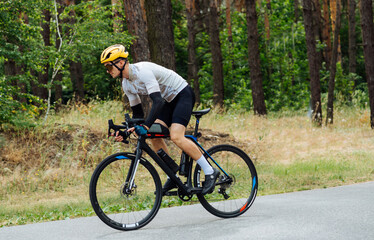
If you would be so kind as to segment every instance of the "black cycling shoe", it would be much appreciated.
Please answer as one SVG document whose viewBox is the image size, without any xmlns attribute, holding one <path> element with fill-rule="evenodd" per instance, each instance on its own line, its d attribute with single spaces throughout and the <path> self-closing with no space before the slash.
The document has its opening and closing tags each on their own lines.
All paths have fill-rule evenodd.
<svg viewBox="0 0 374 240">
<path fill-rule="evenodd" d="M 205 175 L 205 180 L 202 192 L 203 196 L 204 195 L 208 193 L 212 193 L 213 192 L 215 187 L 215 183 L 220 174 L 220 171 L 217 169 L 213 168 L 214 171 L 213 174 L 207 175 Z"/>
<path fill-rule="evenodd" d="M 162 193 L 163 195 L 170 190 L 177 187 L 176 183 L 174 182 L 169 178 L 168 178 L 163 186 L 162 191 Z"/>
</svg>

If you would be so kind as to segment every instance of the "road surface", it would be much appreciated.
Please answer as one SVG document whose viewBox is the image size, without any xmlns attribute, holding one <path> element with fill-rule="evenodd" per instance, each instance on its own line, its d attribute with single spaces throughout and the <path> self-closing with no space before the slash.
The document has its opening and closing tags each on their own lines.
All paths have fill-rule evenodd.
<svg viewBox="0 0 374 240">
<path fill-rule="evenodd" d="M 158 214 L 150 224 L 136 231 L 124 232 L 112 229 L 103 223 L 96 217 L 92 217 L 0 228 L 0 240 L 7 240 L 78 240 L 108 239 L 112 240 L 139 239 L 145 240 L 170 239 L 249 239 L 288 239 L 336 239 L 340 240 L 349 239 L 374 239 L 374 182 L 365 183 L 339 187 L 258 197 L 251 208 L 242 216 L 231 219 L 221 219 L 210 214 L 199 204 L 188 206 L 161 209 Z"/>
</svg>

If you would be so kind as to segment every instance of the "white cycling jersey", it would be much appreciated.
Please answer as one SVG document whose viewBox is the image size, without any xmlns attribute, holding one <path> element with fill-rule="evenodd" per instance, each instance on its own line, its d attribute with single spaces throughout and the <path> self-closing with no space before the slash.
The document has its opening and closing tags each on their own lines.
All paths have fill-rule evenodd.
<svg viewBox="0 0 374 240">
<path fill-rule="evenodd" d="M 160 92 L 162 97 L 168 102 L 171 102 L 177 95 L 181 91 L 188 85 L 186 80 L 179 75 L 173 71 L 161 66 L 154 63 L 148 62 L 139 62 L 134 64 L 129 64 L 129 79 L 123 77 L 122 87 L 130 102 L 130 106 L 134 106 L 141 103 L 139 95 L 149 95 L 155 92 Z"/>
</svg>

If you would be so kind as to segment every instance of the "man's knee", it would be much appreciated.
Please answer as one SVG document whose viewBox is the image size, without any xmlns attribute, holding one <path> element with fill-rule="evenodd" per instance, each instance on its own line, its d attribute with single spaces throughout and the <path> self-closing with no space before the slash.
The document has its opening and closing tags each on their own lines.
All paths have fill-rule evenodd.
<svg viewBox="0 0 374 240">
<path fill-rule="evenodd" d="M 177 145 L 178 145 L 185 140 L 185 138 L 183 134 L 180 134 L 171 132 L 170 135 L 170 137 L 171 141 Z"/>
</svg>

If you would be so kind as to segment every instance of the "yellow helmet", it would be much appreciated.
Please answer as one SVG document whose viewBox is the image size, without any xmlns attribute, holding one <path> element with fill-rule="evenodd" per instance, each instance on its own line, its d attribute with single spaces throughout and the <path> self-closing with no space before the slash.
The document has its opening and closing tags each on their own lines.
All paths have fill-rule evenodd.
<svg viewBox="0 0 374 240">
<path fill-rule="evenodd" d="M 115 44 L 117 45 L 113 45 L 107 48 L 102 52 L 100 60 L 101 60 L 101 63 L 104 63 L 113 61 L 117 59 L 118 58 L 127 58 L 129 54 L 128 53 L 123 45 L 119 44 Z"/>
</svg>

